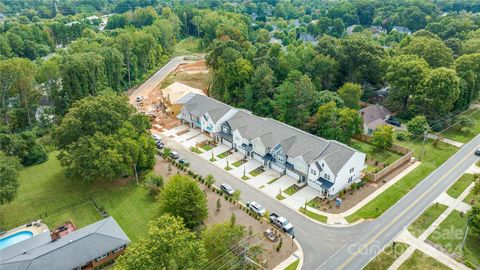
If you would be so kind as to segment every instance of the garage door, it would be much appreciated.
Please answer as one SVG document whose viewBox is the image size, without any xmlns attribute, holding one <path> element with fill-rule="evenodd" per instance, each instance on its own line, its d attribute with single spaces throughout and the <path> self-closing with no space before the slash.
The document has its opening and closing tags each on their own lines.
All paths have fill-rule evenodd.
<svg viewBox="0 0 480 270">
<path fill-rule="evenodd" d="M 300 176 L 294 172 L 290 170 L 287 169 L 286 172 L 286 174 L 297 180 L 300 179 Z"/>
<path fill-rule="evenodd" d="M 253 157 L 254 159 L 263 163 L 263 157 L 260 155 L 254 152 L 252 152 Z"/>
<path fill-rule="evenodd" d="M 279 172 L 283 172 L 284 168 L 283 168 L 275 163 L 272 163 L 271 165 L 272 169 L 273 169 Z"/>
<path fill-rule="evenodd" d="M 229 147 L 233 147 L 232 143 L 224 139 L 222 139 L 222 143 Z"/>
</svg>

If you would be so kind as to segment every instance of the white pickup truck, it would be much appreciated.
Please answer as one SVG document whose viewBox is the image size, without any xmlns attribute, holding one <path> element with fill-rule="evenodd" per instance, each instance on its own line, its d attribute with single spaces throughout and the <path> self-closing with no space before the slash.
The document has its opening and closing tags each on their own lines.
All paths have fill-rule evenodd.
<svg viewBox="0 0 480 270">
<path fill-rule="evenodd" d="M 285 218 L 274 213 L 271 213 L 269 217 L 271 222 L 288 234 L 292 236 L 294 235 L 293 225 Z"/>
</svg>

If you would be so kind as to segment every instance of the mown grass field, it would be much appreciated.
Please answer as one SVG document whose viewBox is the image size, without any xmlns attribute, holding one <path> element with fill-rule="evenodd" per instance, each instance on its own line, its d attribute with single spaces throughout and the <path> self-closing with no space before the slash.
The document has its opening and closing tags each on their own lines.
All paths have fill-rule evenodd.
<svg viewBox="0 0 480 270">
<path fill-rule="evenodd" d="M 480 267 L 480 246 L 479 235 L 472 233 L 472 230 L 469 230 L 465 243 L 464 248 L 461 247 L 464 238 L 464 234 L 467 223 L 467 215 L 461 215 L 457 210 L 454 210 L 427 239 L 443 247 L 447 252 L 454 253 L 462 257 L 466 265 L 473 269 Z"/>
<path fill-rule="evenodd" d="M 388 269 L 393 263 L 399 257 L 406 251 L 409 246 L 407 244 L 401 243 L 396 243 L 394 249 L 392 244 L 391 244 L 385 248 L 385 250 L 378 254 L 369 264 L 365 266 L 364 270 L 373 270 Z"/>
<path fill-rule="evenodd" d="M 473 175 L 471 174 L 464 174 L 447 190 L 447 194 L 452 197 L 454 198 L 458 198 L 466 189 L 473 181 Z"/>
<path fill-rule="evenodd" d="M 433 258 L 426 254 L 418 250 L 415 250 L 413 254 L 399 267 L 399 270 L 426 270 L 424 269 L 433 270 L 449 270 L 450 268 Z"/>
<path fill-rule="evenodd" d="M 90 200 L 92 197 L 99 207 L 103 207 L 109 214 L 115 218 L 133 242 L 146 233 L 148 221 L 158 216 L 158 204 L 148 196 L 146 189 L 130 181 L 119 181 L 112 183 L 105 183 L 88 185 L 77 179 L 67 177 L 64 170 L 56 158 L 54 153 L 50 153 L 48 161 L 42 164 L 25 168 L 20 173 L 20 186 L 17 197 L 12 203 L 0 206 L 0 227 L 7 230 L 33 220 L 40 218 L 52 229 L 68 220 L 72 220 L 77 227 L 83 227 L 102 218 Z"/>
<path fill-rule="evenodd" d="M 460 142 L 465 143 L 469 141 L 477 135 L 480 134 L 480 110 L 478 109 L 471 109 L 463 113 L 463 115 L 466 115 L 470 117 L 475 123 L 473 127 L 467 132 L 463 132 L 457 129 L 456 130 L 456 126 L 453 127 L 443 133 L 442 136 L 446 138 Z"/>
<path fill-rule="evenodd" d="M 456 152 L 458 148 L 442 142 L 439 142 L 435 145 L 433 141 L 429 140 L 423 148 L 421 140 L 398 141 L 397 139 L 396 143 L 403 146 L 414 150 L 414 156 L 421 159 L 422 164 L 405 176 L 399 181 L 390 187 L 374 199 L 361 208 L 357 212 L 345 218 L 350 223 L 362 218 L 367 219 L 376 218 L 386 211 L 411 190 L 421 181 L 437 168 Z"/>
<path fill-rule="evenodd" d="M 408 229 L 415 237 L 419 237 L 444 211 L 448 208 L 447 206 L 440 204 L 433 204 L 408 227 Z"/>
</svg>

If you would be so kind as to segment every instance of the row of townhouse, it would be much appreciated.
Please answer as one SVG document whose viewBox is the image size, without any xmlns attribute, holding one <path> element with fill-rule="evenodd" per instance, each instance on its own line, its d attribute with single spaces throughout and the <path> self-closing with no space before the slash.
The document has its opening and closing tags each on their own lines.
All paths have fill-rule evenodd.
<svg viewBox="0 0 480 270">
<path fill-rule="evenodd" d="M 320 191 L 321 195 L 332 198 L 359 178 L 365 166 L 366 153 L 365 154 L 337 141 L 323 139 L 293 127 L 272 119 L 259 117 L 246 110 L 234 108 L 211 98 L 201 95 L 192 95 L 185 103 L 178 117 L 185 123 L 189 123 L 191 127 L 200 129 L 210 134 L 213 139 L 224 144 L 245 155 L 245 158 L 258 160 L 266 167 L 273 169 L 282 174 L 286 174 L 298 180 L 299 183 L 305 183 Z"/>
</svg>

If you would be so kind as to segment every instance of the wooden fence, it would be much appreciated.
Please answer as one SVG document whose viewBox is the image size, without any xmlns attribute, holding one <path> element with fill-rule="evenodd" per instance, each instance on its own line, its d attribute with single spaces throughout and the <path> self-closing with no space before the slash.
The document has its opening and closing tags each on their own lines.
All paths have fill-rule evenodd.
<svg viewBox="0 0 480 270">
<path fill-rule="evenodd" d="M 413 156 L 413 150 L 399 145 L 393 144 L 389 150 L 402 155 L 402 157 L 398 159 L 378 172 L 374 173 L 366 172 L 365 174 L 367 178 L 374 182 L 375 182 L 382 178 L 394 170 L 398 168 L 407 162 L 410 161 Z M 355 135 L 353 138 L 363 142 L 371 143 L 371 137 L 364 135 Z"/>
</svg>

